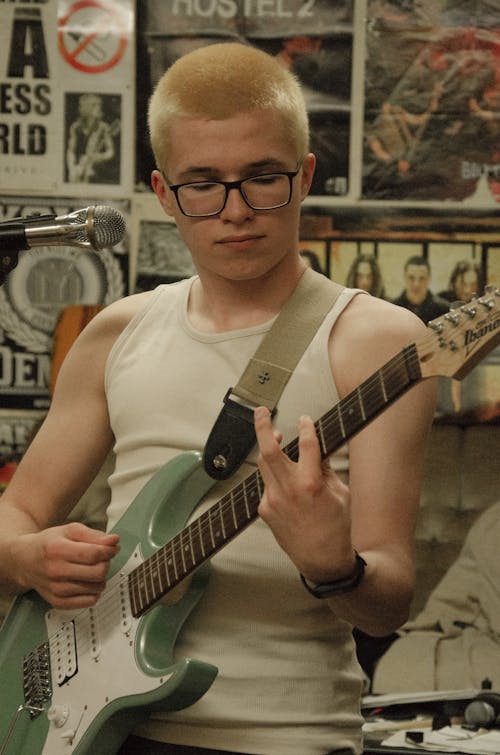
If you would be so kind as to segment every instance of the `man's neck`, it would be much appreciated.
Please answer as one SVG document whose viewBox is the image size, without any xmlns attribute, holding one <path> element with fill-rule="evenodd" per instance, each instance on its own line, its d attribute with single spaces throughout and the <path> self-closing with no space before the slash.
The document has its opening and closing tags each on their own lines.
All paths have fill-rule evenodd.
<svg viewBox="0 0 500 755">
<path fill-rule="evenodd" d="M 268 321 L 277 315 L 297 284 L 305 269 L 301 260 L 298 265 L 284 275 L 267 274 L 256 280 L 229 280 L 220 278 L 205 280 L 200 276 L 192 287 L 188 307 L 188 316 L 192 326 L 203 332 L 217 333 L 253 327 Z"/>
</svg>

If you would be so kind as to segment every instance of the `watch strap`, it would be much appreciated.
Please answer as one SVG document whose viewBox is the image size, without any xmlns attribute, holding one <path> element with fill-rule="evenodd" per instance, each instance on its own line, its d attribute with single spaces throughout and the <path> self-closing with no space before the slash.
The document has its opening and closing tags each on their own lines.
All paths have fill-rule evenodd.
<svg viewBox="0 0 500 755">
<path fill-rule="evenodd" d="M 354 590 L 360 583 L 364 575 L 366 562 L 355 550 L 355 557 L 356 561 L 354 570 L 349 576 L 336 580 L 328 582 L 315 583 L 308 580 L 300 573 L 300 577 L 303 584 L 310 594 L 317 598 L 322 599 Z"/>
</svg>

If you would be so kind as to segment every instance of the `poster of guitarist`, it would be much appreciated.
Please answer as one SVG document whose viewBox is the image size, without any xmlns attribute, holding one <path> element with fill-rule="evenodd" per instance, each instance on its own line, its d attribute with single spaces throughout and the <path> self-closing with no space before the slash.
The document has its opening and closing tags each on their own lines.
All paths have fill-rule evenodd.
<svg viewBox="0 0 500 755">
<path fill-rule="evenodd" d="M 78 110 L 76 119 L 71 122 L 68 129 L 66 152 L 66 173 L 65 180 L 70 183 L 119 183 L 119 160 L 113 159 L 120 153 L 117 143 L 120 133 L 120 121 L 118 116 L 111 123 L 104 117 L 104 101 L 108 106 L 108 110 L 112 109 L 113 101 L 117 99 L 114 95 L 102 95 L 94 93 L 85 93 L 77 96 Z M 71 98 L 75 99 L 76 95 L 68 95 L 67 110 L 71 110 Z M 119 100 L 117 114 L 119 117 Z"/>
</svg>

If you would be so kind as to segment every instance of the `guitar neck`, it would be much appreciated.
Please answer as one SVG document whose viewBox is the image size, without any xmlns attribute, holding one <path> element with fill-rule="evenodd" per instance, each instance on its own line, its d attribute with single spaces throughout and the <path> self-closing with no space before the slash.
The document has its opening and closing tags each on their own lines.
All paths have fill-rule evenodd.
<svg viewBox="0 0 500 755">
<path fill-rule="evenodd" d="M 129 592 L 133 615 L 140 616 L 256 519 L 264 485 L 258 469 L 247 477 L 185 528 L 168 543 L 129 574 Z M 326 458 L 358 432 L 400 396 L 422 379 L 417 347 L 413 344 L 406 347 L 314 423 L 320 444 L 322 458 Z M 283 449 L 288 457 L 296 461 L 298 457 L 298 438 L 295 439 Z"/>
</svg>

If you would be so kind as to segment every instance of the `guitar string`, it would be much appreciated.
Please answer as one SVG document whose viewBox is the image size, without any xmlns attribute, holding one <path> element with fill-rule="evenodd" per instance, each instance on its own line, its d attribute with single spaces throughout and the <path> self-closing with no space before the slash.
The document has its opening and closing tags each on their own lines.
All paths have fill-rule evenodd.
<svg viewBox="0 0 500 755">
<path fill-rule="evenodd" d="M 400 382 L 400 375 L 398 371 L 410 361 L 418 365 L 418 356 L 416 351 L 408 353 L 413 344 L 397 354 L 380 369 L 315 422 L 315 428 L 321 427 L 323 437 L 319 439 L 323 446 L 323 438 L 328 438 L 333 429 L 333 439 L 336 431 L 340 428 L 339 413 L 349 412 L 354 406 L 359 406 L 359 392 L 362 387 L 366 408 L 375 395 L 380 400 L 380 381 L 382 372 L 387 396 L 391 396 L 394 385 L 394 376 Z M 69 621 L 79 621 L 87 615 L 90 623 L 93 613 L 99 614 L 99 619 L 106 619 L 107 608 L 111 616 L 112 601 L 116 601 L 124 589 L 139 587 L 148 578 L 152 577 L 151 561 L 157 559 L 160 553 L 165 554 L 174 559 L 178 559 L 182 546 L 182 533 L 178 533 L 170 542 L 159 548 L 157 552 L 127 574 L 124 574 L 110 590 L 105 591 L 95 606 L 79 610 Z M 190 523 L 189 528 L 197 526 L 202 536 L 210 532 L 211 527 L 209 517 L 218 510 L 217 516 L 222 517 L 230 511 L 231 515 L 233 507 L 241 504 L 248 492 L 240 489 L 250 486 L 259 485 L 259 474 L 257 469 L 230 491 L 218 502 Z M 298 452 L 298 437 L 285 447 L 291 459 Z M 167 588 L 166 593 L 175 587 L 191 572 L 187 571 L 182 578 Z M 62 629 L 58 628 L 46 641 L 50 644 Z M 221 543 L 211 554 L 212 555 L 230 540 Z M 348 437 L 336 438 L 340 446 Z M 393 398 L 381 403 L 382 407 L 391 403 Z M 391 367 L 396 372 L 395 376 L 390 373 Z M 411 382 L 405 389 L 411 387 Z M 235 534 L 241 530 L 236 529 Z"/>
</svg>

